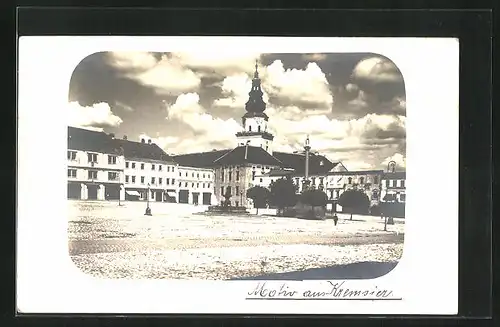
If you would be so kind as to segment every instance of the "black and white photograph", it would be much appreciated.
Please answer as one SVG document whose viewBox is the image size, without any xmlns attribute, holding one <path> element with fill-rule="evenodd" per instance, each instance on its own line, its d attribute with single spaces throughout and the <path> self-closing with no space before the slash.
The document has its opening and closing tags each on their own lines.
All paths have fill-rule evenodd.
<svg viewBox="0 0 500 327">
<path fill-rule="evenodd" d="M 368 279 L 382 276 L 393 269 L 402 255 L 405 231 L 405 188 L 406 116 L 404 79 L 396 65 L 387 58 L 371 53 L 255 53 L 229 50 L 225 52 L 102 52 L 89 55 L 74 70 L 69 86 L 68 113 L 67 183 L 69 256 L 79 269 L 95 277 L 114 278 L 214 279 L 219 280 L 250 279 Z"/>
<path fill-rule="evenodd" d="M 399 38 L 188 37 L 76 36 L 22 37 L 19 42 L 18 167 L 18 262 L 18 307 L 21 312 L 105 313 L 366 314 L 452 314 L 457 312 L 458 191 L 458 128 L 458 41 L 453 39 Z"/>
</svg>

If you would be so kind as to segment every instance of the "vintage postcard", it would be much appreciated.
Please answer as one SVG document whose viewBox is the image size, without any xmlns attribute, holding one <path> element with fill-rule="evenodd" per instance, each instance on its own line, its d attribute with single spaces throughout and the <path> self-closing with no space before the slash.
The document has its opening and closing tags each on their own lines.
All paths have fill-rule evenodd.
<svg viewBox="0 0 500 327">
<path fill-rule="evenodd" d="M 457 314 L 458 284 L 458 43 L 457 39 L 189 37 L 23 37 L 19 43 L 19 130 L 18 301 L 19 312 L 152 313 Z M 58 285 L 55 292 L 43 293 L 50 282 Z"/>
</svg>

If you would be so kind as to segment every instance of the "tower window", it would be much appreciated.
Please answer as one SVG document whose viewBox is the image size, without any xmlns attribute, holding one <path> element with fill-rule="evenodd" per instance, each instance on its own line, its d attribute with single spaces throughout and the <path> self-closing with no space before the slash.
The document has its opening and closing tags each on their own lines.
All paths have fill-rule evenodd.
<svg viewBox="0 0 500 327">
<path fill-rule="evenodd" d="M 249 130 L 251 133 L 252 129 L 252 126 L 250 124 L 249 126 Z"/>
<path fill-rule="evenodd" d="M 258 132 L 262 131 L 261 130 L 261 126 L 259 124 L 258 128 Z"/>
</svg>

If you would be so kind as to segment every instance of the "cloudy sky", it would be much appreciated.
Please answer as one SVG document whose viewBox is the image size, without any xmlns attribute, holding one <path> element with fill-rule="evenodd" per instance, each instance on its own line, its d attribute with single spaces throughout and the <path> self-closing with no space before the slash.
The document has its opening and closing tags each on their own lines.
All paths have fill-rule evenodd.
<svg viewBox="0 0 500 327">
<path fill-rule="evenodd" d="M 313 150 L 325 155 L 332 161 L 342 161 L 349 170 L 385 168 L 389 160 L 395 160 L 401 168 L 405 166 L 406 139 L 405 121 L 406 117 L 405 91 L 403 77 L 390 60 L 371 53 L 283 54 L 248 53 L 241 49 L 225 51 L 210 50 L 194 53 L 103 52 L 90 55 L 76 67 L 70 83 L 69 106 L 69 125 L 102 130 L 120 137 L 126 134 L 130 141 L 148 137 L 171 154 L 177 154 L 235 147 L 237 143 L 235 133 L 241 130 L 241 117 L 245 112 L 244 105 L 247 100 L 256 59 L 258 59 L 270 126 L 275 135 L 274 150 L 286 151 L 301 150 L 307 134 L 309 134 Z"/>
</svg>

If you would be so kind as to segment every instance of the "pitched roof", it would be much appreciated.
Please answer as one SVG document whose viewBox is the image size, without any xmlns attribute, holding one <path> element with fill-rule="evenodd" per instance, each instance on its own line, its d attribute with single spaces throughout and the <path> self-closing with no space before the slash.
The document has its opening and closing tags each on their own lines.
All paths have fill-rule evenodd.
<svg viewBox="0 0 500 327">
<path fill-rule="evenodd" d="M 68 126 L 68 144 L 67 142 L 68 149 L 84 151 L 90 151 L 109 154 L 114 153 L 119 153 L 119 147 L 107 133 L 95 131 L 74 127 Z"/>
<path fill-rule="evenodd" d="M 382 170 L 360 170 L 358 171 L 348 171 L 330 172 L 326 175 L 346 175 L 344 176 L 353 175 L 367 175 L 382 174 L 385 172 Z"/>
<path fill-rule="evenodd" d="M 289 170 L 278 168 L 280 169 L 272 169 L 268 172 L 259 176 L 277 177 L 284 176 L 289 176 L 294 174 L 294 172 L 293 170 Z"/>
<path fill-rule="evenodd" d="M 172 156 L 174 161 L 178 163 L 178 164 L 182 166 L 202 168 L 210 167 L 214 165 L 214 161 L 231 151 L 231 149 L 226 149 L 222 150 L 215 150 L 207 152 L 194 153 L 179 155 Z"/>
<path fill-rule="evenodd" d="M 406 179 L 406 172 L 404 171 L 401 171 L 397 172 L 387 172 L 383 175 L 382 179 L 393 179 L 391 180 L 398 179 Z"/>
<path fill-rule="evenodd" d="M 249 146 L 243 145 L 245 146 L 238 146 L 213 162 L 218 165 L 240 165 L 246 163 L 259 164 L 263 165 L 278 166 L 283 166 L 282 162 L 273 156 L 268 153 L 267 151 L 260 147 Z"/>
<path fill-rule="evenodd" d="M 305 154 L 297 153 L 273 152 L 273 156 L 282 162 L 285 168 L 290 168 L 294 169 L 297 174 L 305 174 Z M 317 174 L 329 172 L 331 170 L 339 163 L 334 163 L 329 160 L 324 156 L 312 153 L 309 156 L 309 174 Z"/>
<path fill-rule="evenodd" d="M 173 158 L 169 155 L 157 145 L 153 143 L 150 144 L 146 143 L 132 141 L 120 139 L 114 139 L 114 142 L 117 144 L 118 148 L 122 148 L 124 152 L 123 152 L 126 158 L 133 158 L 155 160 L 170 162 L 174 162 Z"/>
</svg>

